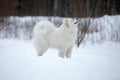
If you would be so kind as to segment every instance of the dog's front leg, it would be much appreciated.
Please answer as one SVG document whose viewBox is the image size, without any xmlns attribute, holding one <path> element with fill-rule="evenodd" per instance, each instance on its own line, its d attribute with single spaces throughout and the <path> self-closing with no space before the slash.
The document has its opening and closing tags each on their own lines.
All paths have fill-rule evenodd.
<svg viewBox="0 0 120 80">
<path fill-rule="evenodd" d="M 65 49 L 59 49 L 59 57 L 60 57 L 64 58 L 65 56 Z"/>
<path fill-rule="evenodd" d="M 66 54 L 66 58 L 71 58 L 72 51 L 72 47 L 71 47 L 67 49 Z"/>
</svg>

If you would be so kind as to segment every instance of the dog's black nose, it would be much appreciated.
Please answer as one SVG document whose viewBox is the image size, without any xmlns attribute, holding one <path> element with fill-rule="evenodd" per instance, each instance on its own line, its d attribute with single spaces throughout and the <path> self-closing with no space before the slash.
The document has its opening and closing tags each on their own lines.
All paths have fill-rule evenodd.
<svg viewBox="0 0 120 80">
<path fill-rule="evenodd" d="M 79 23 L 77 22 L 73 23 L 75 24 Z"/>
</svg>

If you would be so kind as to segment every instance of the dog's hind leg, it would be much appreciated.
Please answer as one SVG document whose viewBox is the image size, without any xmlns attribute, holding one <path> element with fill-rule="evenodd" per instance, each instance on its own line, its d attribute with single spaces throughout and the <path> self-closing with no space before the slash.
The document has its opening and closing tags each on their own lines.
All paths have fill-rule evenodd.
<svg viewBox="0 0 120 80">
<path fill-rule="evenodd" d="M 48 49 L 48 46 L 45 40 L 34 40 L 34 45 L 38 56 L 42 56 L 44 52 Z"/>
<path fill-rule="evenodd" d="M 37 55 L 40 56 L 44 55 L 42 54 L 46 52 L 48 48 L 43 47 L 45 48 L 41 47 L 38 47 L 40 48 L 35 51 L 37 51 Z"/>
</svg>

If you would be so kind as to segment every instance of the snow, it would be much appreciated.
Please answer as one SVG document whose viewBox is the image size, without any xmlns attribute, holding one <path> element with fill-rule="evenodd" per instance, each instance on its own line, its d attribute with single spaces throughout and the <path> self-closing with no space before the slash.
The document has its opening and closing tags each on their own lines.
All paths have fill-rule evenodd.
<svg viewBox="0 0 120 80">
<path fill-rule="evenodd" d="M 33 35 L 33 29 L 35 24 L 39 21 L 44 20 L 48 20 L 52 22 L 58 27 L 61 25 L 62 21 L 65 18 L 61 17 L 53 17 L 37 16 L 26 16 L 22 17 L 14 16 L 10 16 L 12 17 L 0 18 L 1 19 L 0 26 L 0 39 L 20 39 L 27 40 L 32 39 Z M 106 15 L 98 18 L 94 18 L 93 23 L 91 25 L 88 30 L 89 32 L 85 37 L 84 41 L 82 42 L 87 43 L 101 43 L 105 41 L 107 41 L 120 42 L 120 15 L 112 16 L 110 16 Z M 84 18 L 80 19 L 83 20 L 83 21 L 88 18 Z M 78 27 L 81 27 L 79 24 Z M 93 18 L 89 18 L 91 19 L 93 19 Z"/>
<path fill-rule="evenodd" d="M 31 16 L 23 17 L 12 16 L 4 19 L 2 23 L 2 19 L 1 18 L 0 29 L 0 80 L 120 80 L 120 15 L 112 16 L 105 15 L 105 16 L 99 18 L 95 18 L 94 23 L 90 25 L 89 32 L 78 49 L 75 45 L 72 54 L 72 58 L 68 59 L 66 58 L 62 58 L 58 57 L 58 51 L 54 49 L 50 49 L 41 57 L 37 56 L 36 52 L 33 46 L 32 40 L 32 31 L 35 24 L 37 22 L 41 20 L 49 20 L 54 23 L 57 27 L 61 24 L 63 18 L 57 17 L 44 17 L 40 16 L 32 17 Z M 93 44 L 90 43 L 95 43 Z"/>
<path fill-rule="evenodd" d="M 64 59 L 59 57 L 58 56 L 58 51 L 54 49 L 49 49 L 42 57 L 38 57 L 33 46 L 33 44 L 31 40 L 26 41 L 22 40 L 2 39 L 0 41 L 0 80 L 120 80 L 120 43 L 108 42 L 109 41 L 100 44 L 96 44 L 92 45 L 88 44 L 86 45 L 82 44 L 79 48 L 74 47 L 73 50 L 72 54 L 72 58 L 69 59 L 65 58 Z"/>
<path fill-rule="evenodd" d="M 89 43 L 100 43 L 106 41 L 120 42 L 120 15 L 112 16 L 105 15 L 105 16 L 99 18 L 95 18 L 93 21 L 93 22 L 90 26 L 89 31 L 88 29 L 89 33 L 85 36 L 85 44 L 86 42 Z"/>
</svg>

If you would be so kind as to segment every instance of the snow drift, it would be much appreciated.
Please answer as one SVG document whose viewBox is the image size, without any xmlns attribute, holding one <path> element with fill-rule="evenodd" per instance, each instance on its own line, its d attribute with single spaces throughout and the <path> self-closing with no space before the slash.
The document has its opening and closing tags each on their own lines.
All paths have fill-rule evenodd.
<svg viewBox="0 0 120 80">
<path fill-rule="evenodd" d="M 59 17 L 29 17 L 31 16 L 23 17 L 16 17 L 18 16 L 14 17 L 12 16 L 10 17 L 4 18 L 0 18 L 0 38 L 3 39 L 26 39 L 24 40 L 32 39 L 33 28 L 36 23 L 41 20 L 48 20 L 52 22 L 58 27 L 61 25 L 63 18 Z M 106 15 L 104 16 L 99 18 L 95 18 L 89 29 L 89 33 L 87 33 L 87 36 L 86 34 L 84 41 L 83 39 L 83 43 L 100 43 L 105 41 L 109 41 L 120 42 L 120 17 L 119 15 L 115 16 L 110 16 Z M 79 24 L 78 27 L 80 27 Z"/>
</svg>

